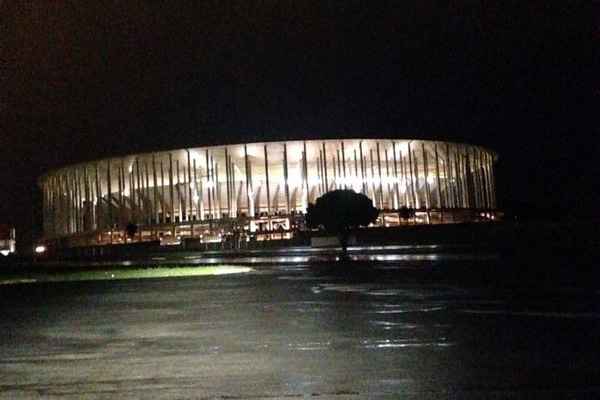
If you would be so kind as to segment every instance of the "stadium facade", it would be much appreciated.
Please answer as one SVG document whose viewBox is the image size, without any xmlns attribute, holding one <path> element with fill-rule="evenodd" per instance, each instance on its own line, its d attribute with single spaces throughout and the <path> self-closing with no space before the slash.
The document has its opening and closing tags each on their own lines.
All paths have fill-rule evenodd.
<svg viewBox="0 0 600 400">
<path fill-rule="evenodd" d="M 494 219 L 496 209 L 494 167 L 498 155 L 479 146 L 436 141 L 389 139 L 338 139 L 253 143 L 192 148 L 122 156 L 78 164 L 51 171 L 40 178 L 39 184 L 43 193 L 43 227 L 45 241 L 61 241 L 62 245 L 69 247 L 153 240 L 173 241 L 188 237 L 208 242 L 220 241 L 235 232 L 260 240 L 289 238 L 302 229 L 306 207 L 327 191 L 345 188 L 366 194 L 381 211 L 377 225 L 390 226 L 407 223 L 398 210 L 404 207 L 415 209 L 416 213 L 409 223 L 447 223 Z M 127 226 L 138 228 L 134 234 L 127 238 Z"/>
</svg>

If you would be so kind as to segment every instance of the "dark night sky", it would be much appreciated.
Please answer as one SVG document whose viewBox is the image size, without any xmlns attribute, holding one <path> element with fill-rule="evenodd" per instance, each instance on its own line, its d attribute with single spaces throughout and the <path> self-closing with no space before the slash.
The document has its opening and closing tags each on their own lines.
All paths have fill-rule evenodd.
<svg viewBox="0 0 600 400">
<path fill-rule="evenodd" d="M 596 128 L 591 122 L 592 101 L 598 100 L 598 86 L 593 82 L 592 47 L 599 39 L 597 3 L 555 2 L 517 2 L 511 3 L 466 2 L 458 6 L 419 1 L 417 6 L 405 6 L 405 2 L 364 2 L 345 1 L 325 2 L 283 1 L 249 2 L 204 1 L 195 6 L 176 5 L 172 2 L 131 0 L 124 2 L 88 2 L 84 4 L 56 2 L 32 2 L 28 5 L 0 1 L 0 221 L 15 224 L 24 241 L 41 218 L 34 210 L 41 200 L 34 181 L 47 169 L 78 161 L 138 151 L 217 143 L 289 138 L 336 137 L 340 134 L 365 137 L 427 138 L 468 142 L 490 147 L 500 153 L 498 193 L 502 206 L 519 200 L 597 217 L 599 169 L 592 161 L 600 149 Z"/>
</svg>

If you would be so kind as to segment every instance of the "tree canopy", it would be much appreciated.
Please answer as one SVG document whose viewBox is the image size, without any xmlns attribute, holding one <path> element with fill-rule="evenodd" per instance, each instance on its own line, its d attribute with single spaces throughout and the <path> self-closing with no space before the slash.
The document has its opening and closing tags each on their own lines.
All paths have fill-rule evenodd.
<svg viewBox="0 0 600 400">
<path fill-rule="evenodd" d="M 361 226 L 367 226 L 378 218 L 379 211 L 373 205 L 372 200 L 362 194 L 354 192 L 353 190 L 344 189 L 331 191 L 318 198 L 314 204 L 309 204 L 307 212 L 306 221 L 309 228 L 317 228 L 321 227 L 329 233 L 338 236 L 345 252 L 349 230 Z"/>
<path fill-rule="evenodd" d="M 126 227 L 125 230 L 126 230 L 127 238 L 128 236 L 132 241 L 138 231 L 138 227 L 135 223 L 131 222 L 129 222 Z"/>
</svg>

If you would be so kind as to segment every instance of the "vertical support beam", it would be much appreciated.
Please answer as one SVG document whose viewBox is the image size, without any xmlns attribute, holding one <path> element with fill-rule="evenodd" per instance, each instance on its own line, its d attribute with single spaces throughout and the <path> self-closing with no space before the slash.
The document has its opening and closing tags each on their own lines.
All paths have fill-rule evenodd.
<svg viewBox="0 0 600 400">
<path fill-rule="evenodd" d="M 79 233 L 79 199 L 78 180 L 78 176 L 76 167 L 73 171 L 73 174 L 72 183 L 74 187 L 74 196 L 75 218 L 75 223 L 74 225 L 76 234 L 78 231 Z"/>
<path fill-rule="evenodd" d="M 394 187 L 396 198 L 396 202 L 395 207 L 397 210 L 400 206 L 399 182 L 398 177 L 397 156 L 396 149 L 396 145 L 395 140 L 392 144 L 394 173 Z"/>
<path fill-rule="evenodd" d="M 387 191 L 386 189 L 387 196 L 387 200 L 386 204 L 388 209 L 392 209 L 396 207 L 394 207 L 392 190 L 390 184 L 390 172 L 389 163 L 388 148 L 384 149 L 385 160 L 386 172 L 386 183 Z"/>
<path fill-rule="evenodd" d="M 185 188 L 181 191 L 182 183 L 180 179 L 181 172 L 179 159 L 176 159 L 176 165 L 176 193 L 178 206 L 179 222 L 183 222 L 185 213 Z"/>
<path fill-rule="evenodd" d="M 356 149 L 353 150 L 354 162 L 354 174 L 357 181 L 359 177 L 358 170 L 358 158 Z"/>
<path fill-rule="evenodd" d="M 480 188 L 479 188 L 481 195 L 482 200 L 481 203 L 481 207 L 486 210 L 490 209 L 489 208 L 488 196 L 487 185 L 487 175 L 485 172 L 483 157 L 483 152 L 480 148 L 476 148 L 476 168 L 477 168 L 480 181 Z"/>
<path fill-rule="evenodd" d="M 286 214 L 290 214 L 291 210 L 290 209 L 290 196 L 288 178 L 288 167 L 287 150 L 287 146 L 285 142 L 283 145 L 284 146 L 283 151 L 283 163 L 284 179 L 285 185 L 286 207 Z M 324 149 L 324 144 L 323 147 Z"/>
<path fill-rule="evenodd" d="M 67 183 L 69 200 L 70 214 L 70 233 L 76 233 L 77 210 L 76 209 L 76 198 L 74 180 L 74 172 L 67 172 Z"/>
<path fill-rule="evenodd" d="M 122 157 L 119 161 L 119 168 L 118 172 L 119 176 L 119 216 L 118 221 L 120 230 L 122 227 L 122 220 L 124 213 L 125 206 L 124 205 L 124 199 L 123 194 L 125 185 L 124 178 L 124 161 Z"/>
<path fill-rule="evenodd" d="M 129 191 L 131 211 L 130 222 L 137 223 L 136 216 L 137 204 L 135 198 L 135 188 L 134 169 L 134 165 L 132 161 L 131 167 L 128 169 L 129 187 Z"/>
<path fill-rule="evenodd" d="M 319 154 L 316 161 L 317 163 L 317 178 L 319 183 L 318 184 L 318 191 L 319 195 L 322 195 L 323 194 L 322 189 L 322 179 L 321 160 L 321 152 L 319 149 Z"/>
<path fill-rule="evenodd" d="M 497 208 L 496 190 L 495 171 L 494 161 L 495 161 L 493 156 L 490 156 L 490 179 L 492 186 L 492 208 L 495 209 Z"/>
<path fill-rule="evenodd" d="M 67 181 L 69 197 L 70 215 L 70 227 L 71 233 L 76 233 L 77 212 L 76 205 L 76 190 L 74 182 L 74 172 L 67 172 Z"/>
<path fill-rule="evenodd" d="M 488 178 L 485 167 L 484 151 L 478 148 L 478 165 L 480 173 L 482 184 L 482 189 L 484 201 L 483 202 L 483 206 L 486 210 L 490 209 L 489 197 L 488 184 Z"/>
<path fill-rule="evenodd" d="M 341 147 L 342 163 L 343 170 L 344 188 L 347 189 L 348 187 L 348 181 L 346 171 L 346 158 L 344 141 L 342 139 L 341 143 Z"/>
<path fill-rule="evenodd" d="M 174 227 L 175 222 L 174 207 L 174 193 L 173 178 L 174 180 L 173 171 L 173 164 L 172 153 L 169 153 L 169 188 L 170 210 L 170 224 Z"/>
<path fill-rule="evenodd" d="M 230 157 L 230 171 L 231 175 L 232 193 L 231 192 L 232 200 L 232 212 L 234 217 L 237 217 L 238 213 L 238 195 L 236 187 L 236 180 L 235 163 L 234 165 L 231 155 Z"/>
<path fill-rule="evenodd" d="M 265 178 L 266 186 L 267 208 L 267 212 L 270 217 L 271 214 L 271 201 L 270 192 L 269 171 L 268 154 L 267 150 L 267 146 L 266 143 L 263 147 L 264 152 L 264 156 Z"/>
<path fill-rule="evenodd" d="M 101 220 L 102 216 L 102 195 L 100 183 L 99 178 L 99 172 L 98 165 L 99 164 L 95 163 L 95 174 L 96 196 L 96 206 L 97 210 L 96 215 L 96 229 L 100 230 L 104 227 Z"/>
<path fill-rule="evenodd" d="M 327 164 L 327 156 L 325 142 L 322 142 L 323 160 L 324 171 L 325 187 L 325 192 L 329 191 L 328 177 Z"/>
<path fill-rule="evenodd" d="M 191 157 L 190 150 L 186 148 L 187 158 L 187 180 L 186 184 L 187 190 L 187 201 L 188 205 L 187 210 L 187 220 L 192 221 L 193 200 L 192 191 L 192 186 L 191 181 L 192 183 L 191 161 Z M 192 232 L 193 234 L 193 229 Z"/>
<path fill-rule="evenodd" d="M 373 155 L 373 151 L 372 147 L 369 151 L 370 168 L 371 176 L 371 189 L 373 193 L 373 198 L 374 206 L 378 208 L 382 205 L 379 204 L 379 199 L 377 195 L 377 191 L 375 181 L 374 162 Z"/>
<path fill-rule="evenodd" d="M 165 208 L 166 199 L 165 192 L 166 187 L 165 182 L 164 165 L 162 157 L 161 158 L 160 162 L 161 184 L 161 214 L 162 214 L 161 218 L 160 223 L 163 224 L 166 222 L 166 214 L 167 210 Z"/>
<path fill-rule="evenodd" d="M 66 172 L 65 177 L 66 197 L 66 202 L 68 210 L 68 228 L 67 232 L 69 233 L 73 233 L 73 206 L 71 186 L 69 174 L 70 173 Z"/>
<path fill-rule="evenodd" d="M 415 185 L 415 181 L 413 173 L 414 169 L 413 168 L 413 156 L 409 140 L 408 145 L 408 158 L 409 164 L 410 182 L 412 199 L 414 209 L 419 208 L 420 204 L 417 203 L 417 199 Z"/>
<path fill-rule="evenodd" d="M 459 168 L 460 162 L 460 156 L 456 147 L 454 144 L 454 156 L 453 160 L 454 164 L 454 170 L 456 199 L 457 208 L 464 208 L 464 205 L 462 193 L 462 189 L 461 185 L 462 185 L 461 173 Z"/>
<path fill-rule="evenodd" d="M 152 157 L 152 165 L 153 187 L 153 212 L 152 221 L 154 225 L 159 224 L 158 211 L 158 203 L 159 205 L 158 196 L 158 183 L 156 167 L 156 162 L 155 155 L 153 152 Z M 157 237 L 154 238 L 157 239 Z"/>
<path fill-rule="evenodd" d="M 197 219 L 201 220 L 202 216 L 200 210 L 200 205 L 201 199 L 199 195 L 199 189 L 197 175 L 197 169 L 196 160 L 194 157 L 193 162 L 194 184 L 194 189 L 197 200 L 195 205 L 196 207 L 196 211 Z"/>
<path fill-rule="evenodd" d="M 144 156 L 143 164 L 144 170 L 144 190 L 146 202 L 145 204 L 146 208 L 146 215 L 145 219 L 150 226 L 151 223 L 151 217 L 153 212 L 153 208 L 152 199 L 150 195 L 150 171 L 147 160 Z"/>
<path fill-rule="evenodd" d="M 470 147 L 466 147 L 465 176 L 466 174 L 466 187 L 468 195 L 469 203 L 469 207 L 474 208 L 478 208 L 478 202 L 476 190 L 476 177 L 472 169 L 472 159 L 471 154 Z"/>
<path fill-rule="evenodd" d="M 335 155 L 335 153 L 332 157 L 333 175 L 334 189 L 338 189 L 338 178 L 336 166 L 337 165 Z"/>
<path fill-rule="evenodd" d="M 208 218 L 207 218 L 209 221 L 212 220 L 213 211 L 212 208 L 211 187 L 210 164 L 210 158 L 209 151 L 210 150 L 206 149 L 205 159 L 206 169 L 206 190 L 208 205 Z"/>
<path fill-rule="evenodd" d="M 72 195 L 73 217 L 73 232 L 77 234 L 78 228 L 78 220 L 79 216 L 78 201 L 77 185 L 76 174 L 76 169 L 75 169 L 70 180 L 71 189 Z"/>
<path fill-rule="evenodd" d="M 379 185 L 379 195 L 380 199 L 379 202 L 380 206 L 383 210 L 384 207 L 383 202 L 384 197 L 383 196 L 383 192 L 381 164 L 380 144 L 378 140 L 376 143 L 377 161 L 378 169 Z"/>
<path fill-rule="evenodd" d="M 344 182 L 342 175 L 342 166 L 340 150 L 338 149 L 336 150 L 337 160 L 337 172 L 338 178 L 341 183 L 345 183 Z M 339 188 L 345 188 L 345 185 L 335 185 Z"/>
<path fill-rule="evenodd" d="M 472 147 L 468 146 L 466 148 L 466 167 L 468 179 L 467 180 L 467 188 L 470 194 L 470 207 L 477 209 L 479 208 L 479 200 L 477 188 L 478 184 L 477 176 L 477 172 L 475 168 L 474 158 L 472 154 Z"/>
<path fill-rule="evenodd" d="M 303 169 L 303 181 L 305 196 L 304 202 L 305 206 L 303 212 L 306 212 L 307 210 L 308 205 L 309 201 L 309 195 L 308 172 L 308 163 L 307 159 L 308 157 L 306 145 L 306 141 L 303 141 L 303 161 L 302 165 Z"/>
<path fill-rule="evenodd" d="M 79 185 L 79 175 L 77 167 L 76 169 L 75 167 L 74 174 L 75 195 L 76 201 L 75 205 L 76 207 L 76 213 L 77 217 L 76 226 L 76 232 L 80 232 L 80 228 L 81 220 L 80 222 L 81 214 L 81 207 L 80 209 L 81 201 L 81 195 Z"/>
<path fill-rule="evenodd" d="M 464 152 L 461 155 L 460 164 L 462 183 L 462 189 L 466 207 L 469 208 L 473 206 L 473 203 L 471 199 L 471 192 L 469 189 L 469 180 L 470 178 L 468 170 L 468 153 L 466 153 L 464 148 L 461 145 L 461 152 Z"/>
<path fill-rule="evenodd" d="M 479 157 L 477 148 L 472 148 L 472 156 L 471 160 L 475 178 L 476 178 L 475 187 L 476 196 L 478 204 L 478 208 L 482 209 L 485 208 L 484 203 L 484 193 L 481 174 L 480 175 Z"/>
<path fill-rule="evenodd" d="M 491 209 L 495 209 L 495 190 L 494 188 L 495 182 L 492 168 L 493 164 L 494 158 L 492 154 L 486 152 L 486 167 L 488 175 L 489 190 L 490 196 L 490 207 Z"/>
<path fill-rule="evenodd" d="M 319 181 L 319 190 L 321 195 L 325 193 L 324 186 L 324 177 L 323 170 L 322 155 L 322 151 L 323 150 L 319 149 L 318 163 Z"/>
<path fill-rule="evenodd" d="M 404 203 L 406 207 L 411 207 L 412 198 L 410 195 L 411 192 L 409 186 L 409 181 L 407 176 L 408 174 L 408 167 L 405 160 L 408 157 L 404 157 L 400 151 L 400 163 L 403 185 L 404 183 Z M 412 204 L 413 209 L 415 204 Z"/>
<path fill-rule="evenodd" d="M 151 216 L 153 213 L 153 205 L 150 199 L 149 171 L 148 164 L 146 160 L 144 160 L 144 172 L 145 188 L 144 192 L 145 194 L 146 204 L 150 207 L 145 207 L 145 212 L 146 216 L 145 219 L 150 226 L 151 222 Z"/>
<path fill-rule="evenodd" d="M 482 187 L 484 198 L 484 208 L 489 211 L 490 207 L 488 184 L 488 177 L 486 172 L 485 163 L 485 158 L 484 151 L 480 148 L 478 151 L 479 158 L 478 156 L 480 174 L 482 181 Z"/>
<path fill-rule="evenodd" d="M 134 170 L 134 174 L 133 178 L 135 191 L 136 207 L 136 223 L 140 224 L 143 215 L 141 197 L 141 186 L 140 179 L 139 162 L 137 157 L 134 162 L 135 163 Z"/>
<path fill-rule="evenodd" d="M 227 211 L 227 215 L 230 219 L 232 216 L 232 205 L 231 200 L 232 184 L 230 176 L 230 166 L 231 168 L 228 149 L 226 146 L 224 150 L 225 156 L 225 162 L 226 170 L 225 168 L 226 182 L 226 197 Z"/>
<path fill-rule="evenodd" d="M 247 202 L 247 206 L 248 216 L 254 217 L 254 207 L 253 200 L 252 196 L 254 195 L 252 186 L 251 177 L 250 164 L 247 151 L 247 146 L 248 145 L 244 144 L 245 169 L 246 177 L 246 186 Z"/>
<path fill-rule="evenodd" d="M 84 216 L 86 216 L 84 220 L 84 230 L 88 231 L 93 229 L 93 220 L 89 220 L 93 217 L 92 207 L 90 207 L 90 204 L 93 204 L 91 200 L 90 184 L 87 169 L 88 171 L 87 165 L 83 168 L 84 178 L 84 182 L 85 198 L 86 200 L 84 205 L 85 209 L 84 212 Z M 54 213 L 55 213 L 54 206 L 55 199 L 53 196 L 52 201 L 52 217 L 55 218 Z M 85 224 L 86 220 L 89 223 Z M 54 184 L 53 180 L 51 183 Z"/>
<path fill-rule="evenodd" d="M 451 169 L 451 164 L 452 166 L 450 155 L 449 144 L 445 142 L 446 158 L 444 165 L 446 170 L 445 173 L 445 178 L 446 200 L 446 207 L 451 208 L 455 207 L 453 195 L 453 189 Z"/>
<path fill-rule="evenodd" d="M 219 205 L 217 199 L 217 193 L 218 185 L 215 168 L 214 157 L 213 153 L 211 153 L 210 158 L 210 166 L 209 171 L 211 184 L 210 193 L 211 197 L 212 209 L 211 213 L 212 215 L 212 219 L 215 220 L 219 219 Z"/>
<path fill-rule="evenodd" d="M 361 173 L 362 193 L 366 195 L 368 194 L 367 191 L 366 174 L 366 170 L 363 151 L 362 140 L 360 141 L 359 142 L 360 164 L 361 168 Z"/>
<path fill-rule="evenodd" d="M 441 182 L 440 173 L 439 156 L 438 152 L 437 141 L 434 145 L 435 164 L 436 172 L 436 178 L 437 194 L 438 206 L 441 210 L 442 209 L 444 208 L 444 204 L 441 192 Z"/>
<path fill-rule="evenodd" d="M 110 160 L 107 160 L 106 169 L 107 167 L 107 202 L 108 212 L 109 236 L 109 240 L 111 244 L 113 237 L 112 231 L 113 233 L 113 221 L 112 192 L 112 188 L 111 165 Z"/>
<path fill-rule="evenodd" d="M 464 208 L 468 207 L 468 204 L 466 203 L 465 192 L 463 187 L 464 181 L 463 171 L 462 164 L 462 156 L 459 151 L 458 145 L 455 145 L 455 172 L 457 183 L 457 187 L 459 207 Z"/>
<path fill-rule="evenodd" d="M 213 194 L 214 198 L 214 202 L 216 210 L 216 218 L 221 220 L 222 216 L 222 208 L 221 195 L 219 175 L 218 164 L 215 160 L 214 156 L 211 156 L 212 171 L 214 184 Z"/>
<path fill-rule="evenodd" d="M 203 173 L 200 173 L 199 182 L 199 191 L 200 211 L 200 217 L 201 221 L 206 219 L 206 215 L 204 199 L 204 180 L 202 174 Z M 207 193 L 208 192 L 208 188 L 206 188 Z"/>
<path fill-rule="evenodd" d="M 422 153 L 423 161 L 424 176 L 426 193 L 425 200 L 426 198 L 426 208 L 429 209 L 431 208 L 431 194 L 429 182 L 429 168 L 427 154 L 425 146 L 425 142 L 421 142 Z"/>
<path fill-rule="evenodd" d="M 143 173 L 143 169 L 140 165 L 139 158 L 136 158 L 136 163 L 137 185 L 137 196 L 139 208 L 139 223 L 143 226 L 145 223 L 145 212 L 146 214 L 144 199 L 144 186 Z M 138 234 L 141 242 L 142 234 L 142 229 L 138 229 Z"/>
</svg>

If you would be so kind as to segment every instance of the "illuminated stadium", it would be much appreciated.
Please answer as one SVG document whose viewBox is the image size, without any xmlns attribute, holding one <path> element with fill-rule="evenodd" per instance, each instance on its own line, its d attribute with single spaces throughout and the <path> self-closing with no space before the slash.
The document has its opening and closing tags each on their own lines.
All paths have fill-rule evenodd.
<svg viewBox="0 0 600 400">
<path fill-rule="evenodd" d="M 255 143 L 191 148 L 123 156 L 78 164 L 51 171 L 40 178 L 39 184 L 43 193 L 43 216 L 44 240 L 71 247 L 158 240 L 167 244 L 191 238 L 207 243 L 224 241 L 232 235 L 242 236 L 244 240 L 274 240 L 289 239 L 304 228 L 304 214 L 309 204 L 328 191 L 345 188 L 366 194 L 381 212 L 376 226 L 396 226 L 406 224 L 432 224 L 480 221 L 494 219 L 496 207 L 494 173 L 495 153 L 479 146 L 434 141 L 387 139 L 338 139 Z M 404 220 L 400 211 L 404 207 L 416 210 L 410 220 Z"/>
</svg>

